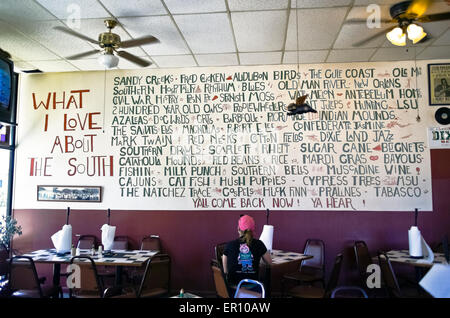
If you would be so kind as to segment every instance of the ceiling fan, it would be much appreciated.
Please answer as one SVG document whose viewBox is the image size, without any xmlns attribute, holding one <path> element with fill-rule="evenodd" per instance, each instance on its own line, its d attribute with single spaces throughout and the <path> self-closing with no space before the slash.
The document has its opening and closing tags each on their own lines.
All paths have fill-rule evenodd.
<svg viewBox="0 0 450 318">
<path fill-rule="evenodd" d="M 93 44 L 99 45 L 100 49 L 97 49 L 82 53 L 77 54 L 67 57 L 67 59 L 72 60 L 83 58 L 94 54 L 101 53 L 103 54 L 99 57 L 99 62 L 107 68 L 111 68 L 118 65 L 119 59 L 115 54 L 141 67 L 146 67 L 152 64 L 152 63 L 123 50 L 117 50 L 120 48 L 126 48 L 155 43 L 159 43 L 158 39 L 152 36 L 147 36 L 136 39 L 121 41 L 120 36 L 112 32 L 112 30 L 117 24 L 117 20 L 108 19 L 103 22 L 109 30 L 108 32 L 100 33 L 97 40 L 92 39 L 69 28 L 59 26 L 53 27 L 55 29 L 87 41 Z"/>
<path fill-rule="evenodd" d="M 430 38 L 420 25 L 415 22 L 424 23 L 450 20 L 450 12 L 440 13 L 436 14 L 424 15 L 426 11 L 434 0 L 414 0 L 412 1 L 405 1 L 395 4 L 390 7 L 390 14 L 392 19 L 381 19 L 380 23 L 391 24 L 397 24 L 385 29 L 367 38 L 353 44 L 354 47 L 359 47 L 385 34 L 389 41 L 393 44 L 398 46 L 402 46 L 406 45 L 406 38 L 410 39 L 413 43 L 424 42 Z M 350 19 L 344 23 L 367 23 L 367 19 Z"/>
</svg>

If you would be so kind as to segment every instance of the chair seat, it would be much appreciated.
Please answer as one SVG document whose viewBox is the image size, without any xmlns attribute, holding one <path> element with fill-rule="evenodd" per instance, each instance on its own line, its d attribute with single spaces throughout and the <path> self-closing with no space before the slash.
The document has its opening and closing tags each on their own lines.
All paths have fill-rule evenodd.
<svg viewBox="0 0 450 318">
<path fill-rule="evenodd" d="M 313 268 L 306 267 L 302 267 L 301 271 L 298 271 L 290 273 L 284 275 L 283 278 L 291 280 L 299 281 L 308 282 L 323 280 L 323 274 L 322 270 Z"/>
<path fill-rule="evenodd" d="M 293 297 L 300 298 L 324 298 L 325 294 L 325 290 L 322 288 L 314 286 L 302 285 L 294 287 L 288 291 L 288 294 Z"/>
<path fill-rule="evenodd" d="M 38 290 L 17 290 L 12 293 L 11 296 L 15 298 L 40 298 L 40 295 Z M 55 286 L 41 286 L 42 291 L 43 295 L 44 298 L 53 297 L 59 296 L 58 295 L 60 290 L 59 287 Z"/>
</svg>

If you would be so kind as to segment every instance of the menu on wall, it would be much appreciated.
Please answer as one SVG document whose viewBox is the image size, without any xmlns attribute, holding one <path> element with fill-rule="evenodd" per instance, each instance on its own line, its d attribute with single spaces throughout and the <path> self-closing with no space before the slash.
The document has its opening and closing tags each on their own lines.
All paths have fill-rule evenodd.
<svg viewBox="0 0 450 318">
<path fill-rule="evenodd" d="M 427 138 L 426 75 L 424 65 L 403 62 L 392 63 L 302 65 L 298 73 L 295 66 L 238 67 L 94 72 L 49 74 L 27 76 L 21 83 L 17 177 L 16 208 L 40 206 L 53 207 L 68 205 L 64 203 L 35 202 L 36 185 L 98 185 L 103 187 L 103 203 L 76 203 L 79 207 L 152 210 L 225 210 L 246 209 L 410 211 L 415 209 L 432 210 L 430 159 Z M 288 116 L 287 107 L 297 96 L 308 94 L 306 102 L 318 112 Z"/>
</svg>

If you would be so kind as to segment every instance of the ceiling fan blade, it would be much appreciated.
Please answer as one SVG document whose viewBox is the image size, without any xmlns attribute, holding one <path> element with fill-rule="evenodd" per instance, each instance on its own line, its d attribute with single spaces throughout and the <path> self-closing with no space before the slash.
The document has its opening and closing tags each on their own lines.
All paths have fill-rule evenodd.
<svg viewBox="0 0 450 318">
<path fill-rule="evenodd" d="M 431 0 L 413 0 L 411 4 L 409 6 L 406 12 L 406 15 L 409 16 L 421 17 L 426 11 L 433 1 Z"/>
<path fill-rule="evenodd" d="M 358 47 L 363 45 L 380 36 L 384 35 L 388 32 L 394 28 L 388 28 L 386 29 L 381 30 L 383 31 L 378 32 L 371 36 L 367 38 L 362 40 L 355 43 L 353 43 L 353 47 Z"/>
<path fill-rule="evenodd" d="M 349 24 L 365 24 L 367 23 L 367 19 L 349 19 L 345 21 L 344 22 L 344 23 Z M 380 19 L 380 22 L 383 23 L 397 23 L 397 21 L 396 20 L 388 19 Z"/>
<path fill-rule="evenodd" d="M 60 26 L 55 26 L 54 29 L 58 30 L 65 33 L 79 38 L 87 41 L 94 44 L 98 44 L 100 43 L 96 40 L 90 38 L 73 30 L 72 29 Z"/>
<path fill-rule="evenodd" d="M 446 20 L 450 20 L 450 12 L 444 12 L 446 13 L 441 13 L 428 15 L 422 16 L 416 20 L 419 22 L 432 22 Z"/>
<path fill-rule="evenodd" d="M 129 61 L 142 67 L 146 67 L 152 64 L 152 63 L 148 61 L 134 55 L 125 51 L 116 51 L 117 55 Z"/>
<path fill-rule="evenodd" d="M 158 39 L 153 36 L 148 36 L 140 38 L 124 41 L 122 41 L 120 46 L 123 48 L 127 48 L 137 46 L 155 43 L 158 43 L 159 41 Z"/>
<path fill-rule="evenodd" d="M 66 57 L 66 59 L 73 60 L 79 59 L 84 57 L 88 56 L 101 52 L 100 50 L 91 50 L 93 51 L 89 51 L 81 53 Z"/>
</svg>

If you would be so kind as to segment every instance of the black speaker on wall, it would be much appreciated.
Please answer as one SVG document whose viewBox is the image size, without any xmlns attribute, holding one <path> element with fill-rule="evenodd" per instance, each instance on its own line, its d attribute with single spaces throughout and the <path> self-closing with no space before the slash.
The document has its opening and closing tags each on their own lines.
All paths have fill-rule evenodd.
<svg viewBox="0 0 450 318">
<path fill-rule="evenodd" d="M 442 125 L 446 125 L 450 123 L 450 109 L 446 107 L 442 107 L 438 109 L 435 114 L 435 118 L 438 123 Z"/>
</svg>

